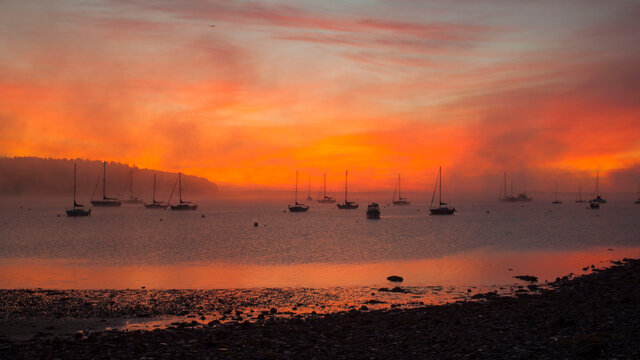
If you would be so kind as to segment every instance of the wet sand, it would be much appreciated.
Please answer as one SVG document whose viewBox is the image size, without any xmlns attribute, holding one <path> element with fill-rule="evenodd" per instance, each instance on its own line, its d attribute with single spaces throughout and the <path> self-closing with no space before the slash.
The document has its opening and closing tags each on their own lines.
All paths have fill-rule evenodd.
<svg viewBox="0 0 640 360">
<path fill-rule="evenodd" d="M 474 299 L 445 305 L 371 310 L 367 306 L 331 314 L 309 314 L 279 318 L 270 311 L 254 321 L 240 320 L 224 324 L 214 321 L 203 326 L 197 318 L 190 322 L 179 322 L 167 328 L 150 331 L 125 331 L 79 332 L 72 336 L 39 336 L 26 340 L 11 340 L 6 337 L 0 340 L 0 358 L 247 358 L 251 359 L 344 358 L 401 358 L 564 359 L 600 358 L 632 359 L 640 357 L 640 260 L 627 259 L 611 268 L 575 278 L 562 278 L 551 284 L 551 289 L 522 289 L 513 296 L 497 296 L 493 294 L 475 294 Z M 28 303 L 13 304 L 13 312 L 31 307 Z M 13 319 L 4 309 L 4 321 L 31 318 L 26 315 Z"/>
</svg>

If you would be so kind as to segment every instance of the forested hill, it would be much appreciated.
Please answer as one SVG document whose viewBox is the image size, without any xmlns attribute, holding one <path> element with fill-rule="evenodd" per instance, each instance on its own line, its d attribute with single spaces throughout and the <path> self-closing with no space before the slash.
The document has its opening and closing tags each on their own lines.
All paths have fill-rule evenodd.
<svg viewBox="0 0 640 360">
<path fill-rule="evenodd" d="M 13 158 L 0 158 L 0 194 L 7 195 L 50 195 L 71 196 L 73 189 L 73 175 L 74 159 L 55 159 L 31 157 L 15 157 Z M 153 181 L 153 175 L 157 173 L 156 199 L 166 201 L 177 180 L 177 173 L 173 173 L 148 169 L 140 169 L 133 166 L 133 195 L 150 200 L 152 195 Z M 85 160 L 77 159 L 77 193 L 80 198 L 90 197 L 95 192 L 95 196 L 102 196 L 102 185 L 101 180 L 103 168 L 102 161 Z M 106 170 L 107 174 L 107 196 L 118 196 L 123 200 L 130 196 L 130 185 L 131 167 L 127 164 L 112 162 L 107 162 Z M 204 178 L 182 174 L 183 197 L 206 197 L 214 195 L 217 191 L 217 185 Z"/>
</svg>

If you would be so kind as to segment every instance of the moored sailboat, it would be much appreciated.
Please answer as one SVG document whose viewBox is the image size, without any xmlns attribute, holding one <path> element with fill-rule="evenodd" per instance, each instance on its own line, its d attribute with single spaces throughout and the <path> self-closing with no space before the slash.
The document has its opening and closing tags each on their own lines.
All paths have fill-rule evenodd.
<svg viewBox="0 0 640 360">
<path fill-rule="evenodd" d="M 131 168 L 130 173 L 130 198 L 122 201 L 125 204 L 140 204 L 144 203 L 142 199 L 133 195 L 133 168 Z"/>
<path fill-rule="evenodd" d="M 595 191 L 595 195 L 594 199 L 590 200 L 590 203 L 597 203 L 602 204 L 607 202 L 606 200 L 599 195 L 599 170 L 597 170 L 596 177 Z"/>
<path fill-rule="evenodd" d="M 524 191 L 516 196 L 513 195 L 513 179 L 511 182 L 511 193 L 508 197 L 507 194 L 507 175 L 505 170 L 504 177 L 504 187 L 503 185 L 504 193 L 504 197 L 499 199 L 500 201 L 511 202 L 528 202 L 532 201 L 532 198 L 527 195 L 525 190 Z"/>
<path fill-rule="evenodd" d="M 181 174 L 180 172 L 178 177 L 179 191 L 179 203 L 175 205 L 171 205 L 171 210 L 195 210 L 197 209 L 197 205 L 191 205 L 193 204 L 189 201 L 183 201 L 181 194 Z M 174 187 L 175 189 L 175 184 Z"/>
<path fill-rule="evenodd" d="M 148 204 L 144 204 L 146 208 L 155 209 L 164 209 L 168 207 L 168 205 L 161 202 L 159 202 L 155 200 L 156 185 L 156 174 L 154 173 L 153 193 L 152 198 L 152 203 Z"/>
<path fill-rule="evenodd" d="M 398 178 L 396 186 L 394 190 L 394 195 L 392 201 L 393 205 L 409 205 L 410 203 L 407 199 L 402 197 L 401 194 L 401 185 L 400 174 L 398 174 Z M 398 199 L 396 200 L 395 196 L 396 194 L 396 190 L 398 195 Z"/>
<path fill-rule="evenodd" d="M 556 181 L 555 192 L 555 200 L 551 203 L 554 204 L 562 204 L 562 201 L 558 200 L 558 185 Z"/>
<path fill-rule="evenodd" d="M 338 209 L 357 209 L 359 205 L 357 203 L 353 202 L 347 200 L 348 188 L 347 183 L 348 185 L 348 169 L 345 173 L 345 194 L 344 203 L 342 204 L 337 204 Z"/>
<path fill-rule="evenodd" d="M 288 207 L 291 213 L 292 212 L 306 212 L 309 208 L 309 206 L 304 204 L 300 203 L 297 202 L 298 182 L 298 171 L 296 171 L 296 182 L 294 200 L 294 205 L 289 205 Z"/>
<path fill-rule="evenodd" d="M 442 202 L 442 174 L 441 167 L 439 167 L 439 171 L 431 201 L 430 207 L 430 211 L 431 215 L 453 215 L 456 210 L 455 208 L 450 208 L 446 202 Z M 433 205 L 436 189 L 438 189 L 439 197 L 439 207 L 435 208 L 434 209 Z"/>
<path fill-rule="evenodd" d="M 308 195 L 306 199 L 307 201 L 311 201 L 314 199 L 311 197 L 310 186 L 310 177 L 309 175 L 308 184 Z"/>
<path fill-rule="evenodd" d="M 580 183 L 578 193 L 578 197 L 576 201 L 574 202 L 579 203 L 585 203 L 588 201 L 581 198 L 582 188 L 581 184 Z"/>
<path fill-rule="evenodd" d="M 327 196 L 326 191 L 326 174 L 325 172 L 324 177 L 323 194 L 323 198 L 317 200 L 318 203 L 326 204 L 335 203 L 336 199 L 335 198 L 331 196 Z"/>
<path fill-rule="evenodd" d="M 74 162 L 74 175 L 73 198 L 73 208 L 66 210 L 67 216 L 72 217 L 78 217 L 89 216 L 91 212 L 91 209 L 86 210 L 82 208 L 84 205 L 77 203 L 76 198 L 76 186 L 77 168 L 77 164 L 78 163 Z"/>
<path fill-rule="evenodd" d="M 117 207 L 121 206 L 121 202 L 119 199 L 106 196 L 106 161 L 103 161 L 103 174 L 102 181 L 103 185 L 102 190 L 102 200 L 91 200 L 92 206 L 113 207 Z"/>
</svg>

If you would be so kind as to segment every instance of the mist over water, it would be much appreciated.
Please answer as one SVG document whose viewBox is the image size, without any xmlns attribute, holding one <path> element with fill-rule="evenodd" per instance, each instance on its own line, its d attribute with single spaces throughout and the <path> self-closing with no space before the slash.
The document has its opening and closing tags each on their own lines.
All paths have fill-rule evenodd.
<svg viewBox="0 0 640 360">
<path fill-rule="evenodd" d="M 284 205 L 221 204 L 212 201 L 200 203 L 196 212 L 152 210 L 136 206 L 123 206 L 119 208 L 94 208 L 89 218 L 69 218 L 64 215 L 65 202 L 44 204 L 6 204 L 0 211 L 0 266 L 31 268 L 31 280 L 24 279 L 25 286 L 52 286 L 48 284 L 38 285 L 38 270 L 59 269 L 60 277 L 81 278 L 67 266 L 75 266 L 96 278 L 88 287 L 129 286 L 111 279 L 117 275 L 98 274 L 95 267 L 117 272 L 126 269 L 144 269 L 150 279 L 140 279 L 161 287 L 189 287 L 294 286 L 360 284 L 384 279 L 384 272 L 367 277 L 354 271 L 371 272 L 375 269 L 406 271 L 412 274 L 408 281 L 429 280 L 425 270 L 434 264 L 458 266 L 466 261 L 505 262 L 505 267 L 513 267 L 519 254 L 537 254 L 540 267 L 550 266 L 551 258 L 560 252 L 604 251 L 604 257 L 627 256 L 623 253 L 605 254 L 608 248 L 621 249 L 638 247 L 640 243 L 639 206 L 629 203 L 608 203 L 598 211 L 587 210 L 587 204 L 567 203 L 560 205 L 538 202 L 515 204 L 494 202 L 456 204 L 459 212 L 449 217 L 428 216 L 428 204 L 414 204 L 402 207 L 382 205 L 382 218 L 378 221 L 365 219 L 365 203 L 356 210 L 339 210 L 333 205 L 312 204 L 308 213 L 289 213 Z M 174 278 L 176 273 L 184 273 L 194 277 L 207 277 L 209 281 L 192 279 L 181 282 Z M 464 281 L 466 275 L 458 273 L 441 281 Z M 66 286 L 81 287 L 70 278 Z M 0 275 L 8 287 L 9 274 Z M 13 274 L 11 286 L 21 281 Z M 475 282 L 473 274 L 468 274 L 470 283 Z M 204 272 L 207 267 L 216 274 Z M 216 282 L 212 278 L 228 278 Z M 576 263 L 571 266 L 589 265 Z M 495 280 L 488 276 L 485 281 Z"/>
</svg>

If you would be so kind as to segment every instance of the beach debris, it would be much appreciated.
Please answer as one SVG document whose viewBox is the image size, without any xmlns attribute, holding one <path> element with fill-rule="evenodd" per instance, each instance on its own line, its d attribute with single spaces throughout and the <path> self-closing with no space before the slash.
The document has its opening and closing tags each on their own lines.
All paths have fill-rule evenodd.
<svg viewBox="0 0 640 360">
<path fill-rule="evenodd" d="M 393 282 L 403 282 L 403 278 L 399 276 L 395 275 L 392 275 L 387 277 L 387 280 Z"/>
<path fill-rule="evenodd" d="M 258 227 L 259 226 L 258 222 L 254 222 L 253 226 L 256 227 Z"/>
<path fill-rule="evenodd" d="M 363 303 L 368 304 L 382 304 L 386 303 L 385 301 L 381 301 L 376 299 L 371 299 L 366 301 Z"/>
<path fill-rule="evenodd" d="M 489 291 L 491 292 L 483 293 L 479 293 L 472 296 L 472 299 L 486 299 L 498 297 L 497 291 Z"/>
<path fill-rule="evenodd" d="M 537 282 L 538 280 L 539 279 L 535 276 L 527 275 L 517 275 L 519 276 L 514 276 L 514 278 L 525 281 L 532 282 Z"/>
</svg>

